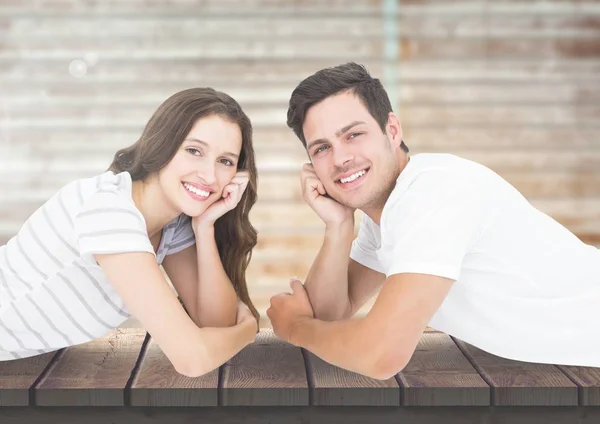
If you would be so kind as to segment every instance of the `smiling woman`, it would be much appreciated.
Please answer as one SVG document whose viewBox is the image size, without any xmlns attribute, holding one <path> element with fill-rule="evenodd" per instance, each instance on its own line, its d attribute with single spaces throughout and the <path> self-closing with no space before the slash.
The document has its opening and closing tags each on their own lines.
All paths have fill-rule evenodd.
<svg viewBox="0 0 600 424">
<path fill-rule="evenodd" d="M 45 353 L 100 337 L 133 315 L 146 329 L 180 373 L 192 376 L 204 374 L 221 365 L 254 339 L 258 326 L 258 314 L 248 295 L 245 272 L 257 235 L 247 216 L 256 199 L 256 175 L 251 122 L 236 101 L 226 94 L 209 88 L 193 88 L 176 93 L 159 106 L 134 144 L 117 152 L 108 170 L 100 175 L 72 182 L 64 187 L 30 216 L 16 236 L 0 249 L 0 360 L 11 360 Z M 160 269 L 162 264 L 183 304 L 174 295 Z"/>
</svg>

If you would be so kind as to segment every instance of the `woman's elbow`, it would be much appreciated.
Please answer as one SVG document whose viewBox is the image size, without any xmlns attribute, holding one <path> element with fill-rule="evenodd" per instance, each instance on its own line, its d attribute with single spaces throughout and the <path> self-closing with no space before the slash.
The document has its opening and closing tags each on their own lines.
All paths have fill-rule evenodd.
<svg viewBox="0 0 600 424">
<path fill-rule="evenodd" d="M 203 366 L 202 361 L 196 360 L 194 361 L 190 361 L 174 363 L 173 364 L 176 372 L 182 375 L 187 377 L 194 378 L 200 377 L 214 370 L 209 369 L 205 366 Z"/>
</svg>

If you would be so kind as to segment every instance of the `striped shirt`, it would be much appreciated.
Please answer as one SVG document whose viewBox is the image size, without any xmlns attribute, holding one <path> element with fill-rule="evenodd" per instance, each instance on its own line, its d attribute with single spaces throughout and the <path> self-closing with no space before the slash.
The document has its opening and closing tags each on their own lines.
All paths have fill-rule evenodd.
<svg viewBox="0 0 600 424">
<path fill-rule="evenodd" d="M 132 183 L 130 174 L 126 172 L 118 174 L 109 171 L 97 176 L 79 180 L 66 185 L 30 216 L 16 235 L 0 248 L 0 360 L 9 360 L 27 357 L 90 341 L 102 336 L 132 316 L 95 260 L 93 254 L 142 251 L 152 253 L 160 265 L 166 255 L 178 252 L 194 244 L 195 240 L 190 218 L 182 214 L 164 227 L 160 245 L 155 253 L 147 232 L 145 219 L 132 200 Z"/>
</svg>

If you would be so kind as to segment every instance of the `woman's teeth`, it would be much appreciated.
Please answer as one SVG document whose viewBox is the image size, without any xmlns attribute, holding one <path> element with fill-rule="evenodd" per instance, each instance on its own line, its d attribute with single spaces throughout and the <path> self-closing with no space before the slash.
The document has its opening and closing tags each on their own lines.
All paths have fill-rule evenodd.
<svg viewBox="0 0 600 424">
<path fill-rule="evenodd" d="M 343 183 L 348 183 L 353 181 L 365 174 L 367 172 L 364 170 L 362 170 L 346 178 L 344 178 L 340 179 L 340 182 Z"/>
<path fill-rule="evenodd" d="M 211 194 L 209 192 L 198 189 L 190 184 L 184 183 L 184 187 L 189 191 L 197 195 L 205 197 L 207 197 Z"/>
</svg>

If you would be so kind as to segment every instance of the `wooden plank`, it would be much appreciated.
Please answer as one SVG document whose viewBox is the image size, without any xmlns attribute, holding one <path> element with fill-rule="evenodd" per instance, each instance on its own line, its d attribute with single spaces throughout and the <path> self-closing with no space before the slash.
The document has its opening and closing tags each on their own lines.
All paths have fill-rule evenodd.
<svg viewBox="0 0 600 424">
<path fill-rule="evenodd" d="M 35 404 L 39 406 L 121 406 L 125 405 L 125 389 L 140 354 L 146 334 L 142 329 L 134 328 L 119 328 L 96 340 L 67 348 L 46 374 L 35 387 Z"/>
<path fill-rule="evenodd" d="M 386 380 L 378 380 L 329 364 L 308 350 L 303 349 L 307 367 L 307 373 L 311 388 L 311 405 L 328 406 L 392 406 L 400 404 L 400 388 L 395 378 L 390 378 Z"/>
<path fill-rule="evenodd" d="M 596 406 L 600 405 L 600 368 L 594 367 L 571 366 L 557 365 L 558 368 L 580 387 L 579 399 L 580 405 L 587 406 L 593 405 Z"/>
<path fill-rule="evenodd" d="M 447 105 L 413 106 L 402 110 L 399 115 L 401 121 L 406 125 L 415 127 L 420 126 L 486 126 L 498 126 L 510 121 L 513 126 L 525 125 L 538 125 L 546 123 L 554 126 L 569 125 L 596 125 L 600 116 L 600 110 L 597 106 L 561 105 L 506 105 L 486 104 L 481 106 L 465 105 Z"/>
<path fill-rule="evenodd" d="M 565 147 L 575 150 L 583 150 L 594 149 L 600 146 L 600 136 L 597 130 L 590 128 L 564 127 L 513 127 L 509 128 L 483 127 L 445 128 L 414 128 L 404 127 L 403 132 L 405 141 L 413 152 L 428 151 L 440 151 L 489 150 L 501 149 L 512 150 L 522 150 L 526 151 L 538 149 L 552 150 L 561 149 Z"/>
<path fill-rule="evenodd" d="M 159 16 L 143 14 L 133 17 L 119 15 L 111 16 L 102 16 L 86 15 L 80 16 L 56 15 L 49 17 L 16 15 L 12 17 L 0 16 L 0 35 L 6 40 L 13 40 L 19 38 L 23 40 L 32 40 L 50 36 L 57 40 L 78 37 L 102 36 L 109 37 L 117 42 L 122 39 L 148 37 L 167 39 L 194 40 L 200 42 L 206 42 L 216 35 L 220 37 L 253 37 L 257 38 L 272 37 L 283 38 L 301 36 L 305 39 L 310 38 L 334 37 L 341 38 L 350 36 L 379 37 L 384 33 L 381 27 L 381 16 L 368 15 L 355 20 L 349 34 L 346 17 L 338 15 L 319 15 L 298 17 L 284 16 L 277 19 L 265 16 L 213 16 L 203 13 L 194 16 L 182 15 L 174 19 L 167 19 Z M 243 6 L 243 2 L 238 2 L 235 7 Z M 248 25 L 248 19 L 252 19 L 252 25 Z"/>
<path fill-rule="evenodd" d="M 408 364 L 396 377 L 402 386 L 402 405 L 409 406 L 485 406 L 490 405 L 490 388 L 447 334 L 430 330 L 423 334 Z"/>
<path fill-rule="evenodd" d="M 114 59 L 134 58 L 141 59 L 156 59 L 161 58 L 188 59 L 202 56 L 205 60 L 242 59 L 248 60 L 317 59 L 333 58 L 344 61 L 360 58 L 373 59 L 383 56 L 384 42 L 381 38 L 315 39 L 305 40 L 301 38 L 283 39 L 274 38 L 264 39 L 249 38 L 240 40 L 215 38 L 209 43 L 191 41 L 183 42 L 179 39 L 166 40 L 149 37 L 135 39 L 125 38 L 116 43 L 109 36 L 83 39 L 71 38 L 57 41 L 52 38 L 42 38 L 31 41 L 18 39 L 6 41 L 0 54 L 1 60 L 42 59 L 62 59 L 70 61 L 91 51 L 103 58 Z M 415 37 L 411 35 L 398 37 L 398 57 L 402 60 L 463 59 L 537 59 L 541 60 L 549 58 L 566 59 L 596 59 L 600 51 L 599 38 L 567 38 L 556 36 L 552 38 L 522 38 L 518 37 L 484 38 L 479 37 L 441 38 Z"/>
<path fill-rule="evenodd" d="M 475 347 L 461 340 L 454 339 L 458 346 L 480 374 L 490 386 L 492 391 L 491 404 L 495 406 L 529 406 L 578 405 L 578 387 L 564 375 L 556 366 L 548 364 L 539 364 L 512 360 L 496 356 Z"/>
<path fill-rule="evenodd" d="M 209 43 L 188 42 L 180 39 L 168 40 L 155 39 L 151 37 L 136 39 L 123 39 L 117 43 L 109 37 L 96 37 L 83 40 L 74 38 L 59 41 L 44 38 L 33 41 L 16 40 L 3 42 L 3 48 L 0 52 L 0 59 L 5 60 L 36 59 L 63 59 L 69 62 L 91 51 L 99 57 L 110 59 L 134 58 L 139 59 L 161 58 L 186 59 L 202 57 L 206 60 L 220 59 L 239 60 L 306 58 L 349 60 L 353 57 L 375 58 L 380 56 L 382 49 L 382 40 L 376 39 L 300 40 L 294 39 L 287 42 L 272 38 L 263 40 L 247 39 L 224 40 L 215 38 Z"/>
<path fill-rule="evenodd" d="M 211 14 L 219 14 L 229 16 L 239 14 L 246 15 L 259 14 L 317 14 L 341 12 L 354 15 L 359 14 L 380 12 L 381 0 L 335 0 L 327 0 L 316 2 L 308 2 L 292 1 L 283 3 L 278 0 L 256 0 L 251 3 L 247 3 L 236 0 L 218 0 L 188 1 L 175 5 L 166 1 L 132 0 L 123 3 L 118 0 L 93 0 L 87 1 L 83 4 L 76 0 L 43 0 L 39 1 L 31 0 L 18 1 L 14 0 L 4 0 L 0 5 L 0 14 L 9 16 L 19 14 L 35 12 L 40 15 L 56 13 L 72 15 L 89 14 L 114 16 L 115 15 L 137 15 L 142 8 L 145 15 L 170 16 L 168 15 L 185 16 L 198 12 L 198 7 L 202 8 L 202 15 Z"/>
<path fill-rule="evenodd" d="M 552 82 L 502 82 L 484 81 L 479 83 L 438 81 L 402 83 L 397 90 L 399 101 L 403 108 L 408 109 L 427 106 L 432 107 L 448 105 L 459 106 L 478 105 L 485 107 L 530 106 L 534 105 L 547 106 L 551 105 L 563 107 L 567 110 L 586 105 L 592 106 L 600 101 L 600 89 L 597 83 L 586 81 L 579 82 L 575 81 L 562 83 Z M 137 107 L 152 110 L 174 93 L 190 87 L 186 81 L 170 82 L 159 82 L 152 84 L 152 90 L 148 90 L 148 82 L 99 81 L 92 79 L 79 81 L 73 78 L 69 81 L 51 82 L 40 81 L 32 82 L 16 82 L 3 89 L 7 99 L 6 103 L 9 111 L 19 111 L 35 110 L 37 104 L 50 104 L 57 109 L 68 108 Z M 245 87 L 233 82 L 226 85 L 222 83 L 219 89 L 230 95 L 244 107 L 276 106 L 287 107 L 290 96 L 296 84 L 270 84 L 267 88 L 259 85 Z"/>
<path fill-rule="evenodd" d="M 346 14 L 331 14 L 273 18 L 262 16 L 251 16 L 253 25 L 248 25 L 249 16 L 212 16 L 203 14 L 192 18 L 186 15 L 173 19 L 166 19 L 153 15 L 132 17 L 115 15 L 110 17 L 85 15 L 73 16 L 0 16 L 0 35 L 5 39 L 34 39 L 42 37 L 52 37 L 56 40 L 72 37 L 109 36 L 116 41 L 123 38 L 145 36 L 164 39 L 172 38 L 185 39 L 201 42 L 212 36 L 229 37 L 276 37 L 280 38 L 293 37 L 311 38 L 360 36 L 365 37 L 381 37 L 385 35 L 382 15 L 366 15 L 354 20 L 352 28 L 348 28 Z M 399 7 L 396 23 L 399 35 L 409 36 L 448 37 L 498 37 L 503 36 L 522 37 L 571 37 L 600 35 L 600 20 L 597 16 L 581 14 L 568 15 L 535 13 L 507 17 L 503 15 L 486 14 L 440 15 L 403 15 L 403 7 Z"/>
<path fill-rule="evenodd" d="M 107 16 L 136 14 L 142 7 L 146 15 L 155 14 L 159 16 L 184 16 L 197 11 L 198 2 L 184 2 L 176 7 L 165 1 L 138 0 L 121 3 L 117 0 L 109 0 L 103 3 L 98 0 L 89 1 L 82 5 L 73 0 L 66 1 L 46 0 L 40 1 L 28 0 L 21 3 L 17 0 L 4 0 L 0 5 L 0 13 L 4 15 L 18 14 L 35 12 L 42 16 L 58 12 L 71 15 L 83 15 L 93 13 Z M 440 1 L 435 3 L 411 0 L 403 3 L 397 12 L 412 16 L 426 14 L 452 14 L 457 15 L 472 14 L 476 15 L 502 13 L 515 15 L 534 14 L 542 12 L 556 14 L 598 13 L 598 6 L 592 1 L 565 2 L 564 0 L 534 1 L 524 3 L 517 1 L 508 1 L 489 3 L 478 0 L 462 0 Z M 258 0 L 251 5 L 232 0 L 223 1 L 211 0 L 200 3 L 204 14 L 218 14 L 230 16 L 238 14 L 255 15 L 267 13 L 280 15 L 285 14 L 299 15 L 312 14 L 322 15 L 327 13 L 345 15 L 350 15 L 381 14 L 381 0 L 362 0 L 355 2 L 348 0 L 341 1 L 327 0 L 316 2 L 291 1 L 282 3 L 277 0 Z"/>
<path fill-rule="evenodd" d="M 306 373 L 303 357 L 300 349 L 283 341 L 276 337 L 271 329 L 261 329 L 254 342 L 247 346 L 243 350 L 222 366 L 222 377 L 220 381 L 220 386 L 222 405 L 229 406 L 243 406 L 308 405 L 309 395 Z"/>
<path fill-rule="evenodd" d="M 46 424 L 50 423 L 71 424 L 104 424 L 108 423 L 123 424 L 152 424 L 161 423 L 178 424 L 201 423 L 253 424 L 271 424 L 275 423 L 298 424 L 359 424 L 366 423 L 389 424 L 462 424 L 466 423 L 483 424 L 526 424 L 537 423 L 560 424 L 597 424 L 600 420 L 600 410 L 593 408 L 537 407 L 505 408 L 467 407 L 441 407 L 423 408 L 358 406 L 354 407 L 280 407 L 208 408 L 154 408 L 150 410 L 143 408 L 97 408 L 92 411 L 88 408 L 27 408 L 20 410 L 18 416 L 11 412 L 10 408 L 0 409 L 0 420 L 6 424 Z"/>
<path fill-rule="evenodd" d="M 86 69 L 85 78 L 74 79 L 65 68 L 65 61 L 56 59 L 38 60 L 0 61 L 0 74 L 7 83 L 28 83 L 42 91 L 47 83 L 68 86 L 90 83 L 104 84 L 108 82 L 138 84 L 141 78 L 148 84 L 184 84 L 195 87 L 201 80 L 203 85 L 224 89 L 236 85 L 247 87 L 254 85 L 288 84 L 295 87 L 299 81 L 320 69 L 341 64 L 340 60 L 335 58 L 313 59 L 309 60 L 293 58 L 269 61 L 259 60 L 216 60 L 208 61 L 201 58 L 161 58 L 141 60 L 128 57 L 116 59 L 104 58 Z M 432 58 L 428 60 L 393 62 L 386 63 L 394 66 L 398 87 L 422 82 L 482 84 L 480 83 L 518 83 L 535 85 L 544 83 L 569 84 L 597 83 L 600 78 L 600 60 L 594 59 L 543 60 L 535 59 L 518 59 L 488 60 L 484 58 L 458 59 Z M 382 78 L 384 73 L 381 58 L 370 60 L 364 56 L 359 62 L 366 66 L 373 76 Z"/>
<path fill-rule="evenodd" d="M 130 390 L 130 406 L 218 406 L 218 368 L 202 376 L 195 378 L 186 377 L 177 372 L 169 360 L 154 340 L 150 339 L 147 350 L 144 354 L 138 370 L 133 379 Z"/>
<path fill-rule="evenodd" d="M 60 351 L 57 351 L 31 357 L 7 361 L 0 361 L 0 407 L 13 406 L 26 406 L 30 405 L 30 389 L 34 384 L 43 374 L 46 369 L 53 361 L 55 357 L 59 355 Z"/>
</svg>

